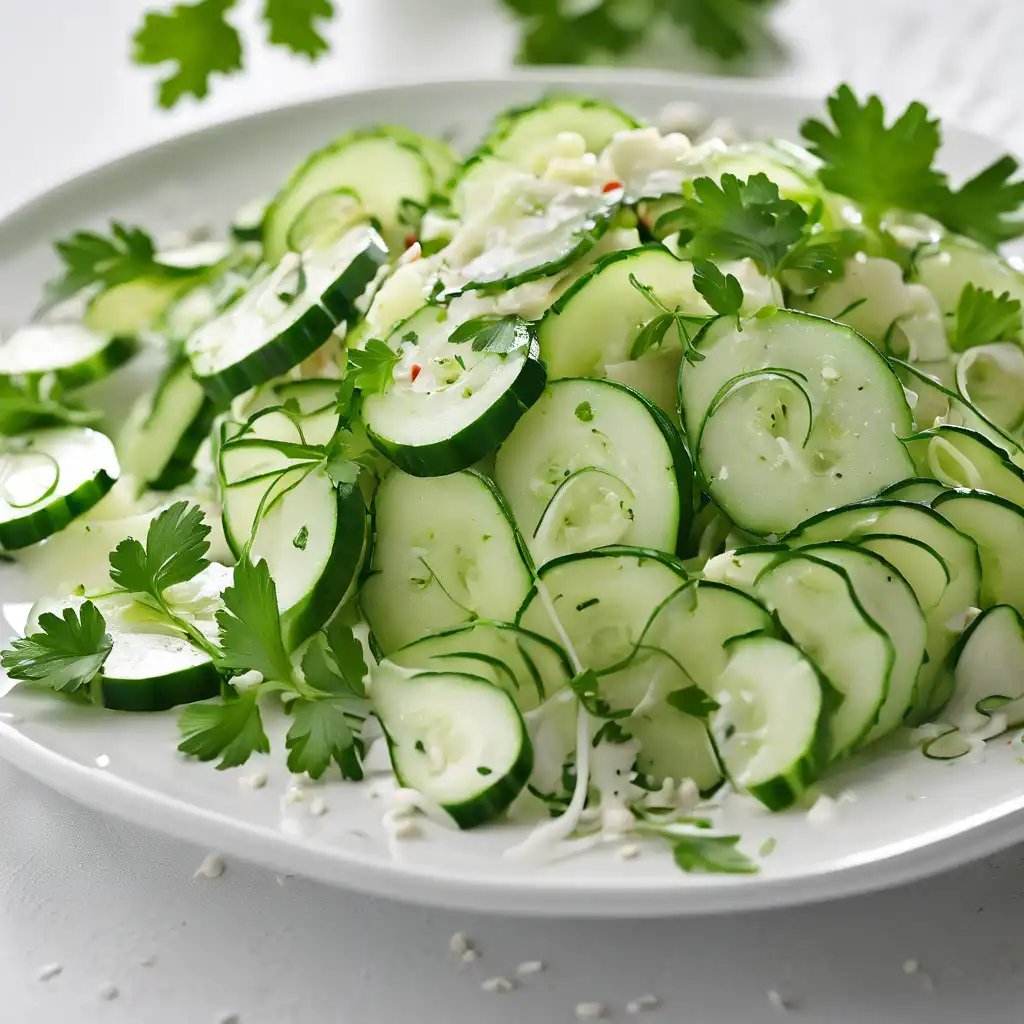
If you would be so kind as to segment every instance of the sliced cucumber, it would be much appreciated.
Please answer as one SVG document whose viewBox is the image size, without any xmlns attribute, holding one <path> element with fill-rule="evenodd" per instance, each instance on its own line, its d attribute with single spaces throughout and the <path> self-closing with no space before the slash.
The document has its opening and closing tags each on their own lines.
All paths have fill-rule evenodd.
<svg viewBox="0 0 1024 1024">
<path fill-rule="evenodd" d="M 949 667 L 952 696 L 943 713 L 943 720 L 965 733 L 990 738 L 1024 722 L 1024 620 L 1018 610 L 1001 604 L 986 610 L 971 623 L 950 655 Z"/>
<path fill-rule="evenodd" d="M 622 198 L 622 189 L 606 191 L 520 174 L 503 181 L 490 206 L 464 225 L 440 254 L 440 278 L 449 294 L 469 291 L 502 292 L 529 282 L 558 275 L 589 252 L 611 224 Z"/>
<path fill-rule="evenodd" d="M 545 379 L 544 367 L 537 358 L 537 345 L 531 329 L 525 323 L 517 329 L 514 348 L 499 352 L 474 349 L 474 341 L 454 343 L 449 338 L 464 320 L 444 307 L 428 305 L 393 329 L 387 344 L 402 356 L 382 394 L 365 395 L 361 413 L 372 443 L 404 472 L 420 476 L 440 476 L 468 468 L 488 454 L 507 437 L 519 418 L 542 395 Z"/>
<path fill-rule="evenodd" d="M 571 664 L 563 650 L 546 637 L 526 631 L 512 624 L 485 620 L 477 620 L 430 634 L 393 653 L 390 660 L 399 665 L 431 671 L 449 671 L 483 676 L 509 692 L 522 712 L 530 711 L 568 684 L 573 674 Z"/>
<path fill-rule="evenodd" d="M 919 606 L 928 615 L 937 607 L 951 581 L 949 566 L 936 550 L 918 539 L 904 536 L 879 534 L 866 537 L 857 541 L 857 547 L 873 552 L 898 568 L 899 573 L 910 585 Z"/>
<path fill-rule="evenodd" d="M 933 479 L 925 477 L 912 477 L 894 484 L 880 492 L 879 498 L 897 501 L 929 505 L 932 500 L 947 489 L 944 485 Z"/>
<path fill-rule="evenodd" d="M 894 659 L 887 692 L 874 726 L 864 738 L 863 743 L 867 744 L 886 735 L 899 726 L 912 706 L 917 678 L 925 656 L 926 636 L 926 620 L 912 588 L 895 567 L 880 554 L 866 547 L 855 547 L 839 542 L 802 548 L 804 554 L 814 556 L 841 568 L 847 573 L 857 598 L 869 616 L 885 630 L 894 648 Z"/>
<path fill-rule="evenodd" d="M 486 823 L 503 813 L 526 784 L 533 766 L 533 749 L 521 715 L 510 695 L 482 677 L 451 672 L 415 672 L 385 662 L 372 674 L 371 694 L 374 710 L 386 734 L 393 768 L 401 785 L 415 790 L 442 807 L 462 829 Z"/>
<path fill-rule="evenodd" d="M 569 131 L 581 135 L 585 140 L 587 152 L 599 154 L 617 132 L 640 127 L 633 118 L 610 104 L 593 98 L 553 95 L 531 105 L 510 110 L 499 118 L 494 129 L 483 145 L 489 148 L 495 156 L 535 171 L 537 159 L 544 159 L 559 134 Z"/>
<path fill-rule="evenodd" d="M 240 243 L 262 242 L 264 221 L 268 205 L 268 199 L 260 197 L 244 204 L 238 209 L 232 218 L 230 229 L 232 237 Z"/>
<path fill-rule="evenodd" d="M 678 399 L 678 377 L 683 351 L 681 347 L 665 347 L 648 353 L 638 359 L 606 365 L 603 373 L 607 379 L 624 385 L 639 393 L 663 411 L 675 427 L 680 427 Z"/>
<path fill-rule="evenodd" d="M 933 502 L 932 507 L 962 533 L 974 540 L 978 547 L 982 565 L 980 607 L 985 608 L 1000 604 L 1007 604 L 1024 613 L 1024 562 L 1020 559 L 1024 547 L 1024 509 L 1003 497 L 982 491 L 954 490 L 941 495 Z"/>
<path fill-rule="evenodd" d="M 516 174 L 520 170 L 514 163 L 498 158 L 487 148 L 482 148 L 467 160 L 457 171 L 451 186 L 451 202 L 453 210 L 460 218 L 466 219 L 477 214 L 492 203 L 494 195 L 504 179 Z"/>
<path fill-rule="evenodd" d="M 221 686 L 221 677 L 210 657 L 180 637 L 163 634 L 119 632 L 112 634 L 113 645 L 103 668 L 99 683 L 103 707 L 128 712 L 155 712 L 217 696 Z"/>
<path fill-rule="evenodd" d="M 710 719 L 710 729 L 725 770 L 733 784 L 751 794 L 773 811 L 790 806 L 814 780 L 827 759 L 822 747 L 822 737 L 827 734 L 822 686 L 814 666 L 792 645 L 767 636 L 739 637 L 728 646 L 729 660 L 710 693 L 719 706 Z"/>
<path fill-rule="evenodd" d="M 290 251 L 302 253 L 311 250 L 329 248 L 355 226 L 368 220 L 368 215 L 358 195 L 352 189 L 340 188 L 314 196 L 296 217 L 288 231 L 287 241 Z"/>
<path fill-rule="evenodd" d="M 618 543 L 675 552 L 688 536 L 692 503 L 692 469 L 676 430 L 661 411 L 624 386 L 605 381 L 566 379 L 552 383 L 529 412 L 523 417 L 496 454 L 495 479 L 509 503 L 538 565 L 560 556 Z"/>
<path fill-rule="evenodd" d="M 153 328 L 176 302 L 202 282 L 204 276 L 167 271 L 168 273 L 141 277 L 108 287 L 90 300 L 82 322 L 86 328 L 97 333 L 123 337 L 134 337 Z"/>
<path fill-rule="evenodd" d="M 696 341 L 698 361 L 684 363 L 679 386 L 685 429 L 709 494 L 736 525 L 755 534 L 782 534 L 818 511 L 870 496 L 912 474 L 912 463 L 898 437 L 908 435 L 912 420 L 901 385 L 877 351 L 851 329 L 823 319 L 792 311 L 775 311 L 743 321 L 742 326 L 724 316 L 708 325 Z"/>
<path fill-rule="evenodd" d="M 37 378 L 50 373 L 63 387 L 73 388 L 102 378 L 129 360 L 138 350 L 138 342 L 135 338 L 95 333 L 82 325 L 70 323 L 39 323 L 25 326 L 16 331 L 0 345 L 0 376 L 7 377 Z"/>
<path fill-rule="evenodd" d="M 450 145 L 441 138 L 423 135 L 401 125 L 387 124 L 379 126 L 377 130 L 380 134 L 389 136 L 418 150 L 430 168 L 435 192 L 443 192 L 454 174 L 458 165 L 458 160 Z"/>
<path fill-rule="evenodd" d="M 922 247 L 914 253 L 912 279 L 922 284 L 932 292 L 944 314 L 951 317 L 955 312 L 964 288 L 969 283 L 998 295 L 1008 292 L 1010 296 L 1024 302 L 1024 276 L 998 254 L 969 239 L 950 234 L 938 242 Z"/>
<path fill-rule="evenodd" d="M 583 665 L 598 672 L 624 663 L 634 655 L 638 643 L 655 610 L 686 581 L 686 574 L 680 563 L 668 555 L 640 548 L 612 547 L 556 559 L 540 569 L 537 582 L 526 597 L 517 617 L 519 626 L 550 638 L 554 643 L 564 643 L 565 637 Z M 557 614 L 558 624 L 551 619 Z"/>
<path fill-rule="evenodd" d="M 911 436 L 905 443 L 920 473 L 930 475 L 947 487 L 979 489 L 992 492 L 1018 505 L 1024 504 L 1024 472 L 1005 457 L 1005 452 L 983 435 L 963 427 L 941 425 Z"/>
<path fill-rule="evenodd" d="M 531 586 L 532 576 L 510 514 L 492 484 L 479 473 L 468 471 L 437 478 L 417 478 L 394 470 L 381 481 L 373 502 L 374 547 L 370 570 L 361 592 L 361 605 L 380 649 L 387 655 L 432 632 L 475 619 L 513 620 Z"/>
<path fill-rule="evenodd" d="M 118 436 L 117 447 L 122 470 L 155 490 L 170 490 L 190 480 L 195 473 L 194 462 L 200 447 L 210 434 L 218 407 L 192 375 L 190 364 L 185 360 L 176 362 L 167 369 L 155 389 L 138 400 Z"/>
<path fill-rule="evenodd" d="M 970 609 L 977 607 L 980 599 L 981 566 L 977 547 L 971 539 L 951 526 L 941 515 L 926 506 L 889 501 L 873 501 L 824 513 L 808 521 L 786 538 L 786 543 L 797 547 L 829 540 L 842 540 L 854 544 L 874 543 L 878 538 L 900 536 L 920 542 L 939 555 L 949 580 L 937 602 L 934 593 L 935 569 L 921 576 L 919 551 L 891 546 L 884 554 L 914 587 L 930 580 L 927 590 L 914 591 L 925 614 L 928 631 L 926 661 L 920 672 L 915 700 L 914 718 L 920 720 L 938 709 L 933 703 L 935 681 L 949 651 L 961 631 Z M 913 553 L 913 561 L 905 557 Z"/>
<path fill-rule="evenodd" d="M 350 133 L 312 154 L 293 174 L 267 209 L 263 227 L 263 241 L 266 262 L 276 264 L 288 250 L 288 234 L 297 218 L 312 199 L 325 193 L 348 188 L 360 197 L 367 212 L 382 224 L 384 236 L 389 245 L 400 249 L 406 230 L 399 222 L 399 212 L 403 198 L 425 205 L 433 189 L 433 176 L 429 165 L 417 148 L 393 137 L 384 130 Z"/>
<path fill-rule="evenodd" d="M 701 793 L 713 791 L 722 781 L 722 772 L 705 724 L 699 719 L 684 713 L 665 702 L 637 712 L 622 723 L 623 728 L 641 744 L 636 761 L 636 771 L 652 778 L 655 785 L 659 785 L 667 778 L 677 783 L 691 778 Z"/>
<path fill-rule="evenodd" d="M 829 715 L 827 754 L 830 761 L 846 755 L 862 744 L 876 725 L 887 696 L 896 655 L 894 646 L 884 628 L 867 613 L 847 572 L 839 566 L 802 552 L 790 557 L 783 556 L 763 572 L 755 584 L 756 592 L 774 611 L 782 625 L 802 652 L 810 658 L 842 699 Z"/>
<path fill-rule="evenodd" d="M 355 228 L 329 250 L 317 250 L 301 255 L 289 254 L 273 269 L 259 275 L 245 294 L 189 339 L 187 348 L 195 375 L 211 397 L 227 400 L 283 373 L 307 359 L 329 339 L 338 323 L 354 315 L 354 302 L 372 280 L 387 255 L 382 243 L 372 228 Z"/>
<path fill-rule="evenodd" d="M 54 428 L 34 431 L 6 439 L 0 462 L 0 549 L 15 550 L 31 545 L 57 532 L 97 504 L 117 480 L 120 470 L 113 444 L 105 435 L 86 428 Z"/>
<path fill-rule="evenodd" d="M 956 369 L 956 389 L 965 400 L 977 406 L 984 415 L 1004 431 L 1013 435 L 1019 440 L 1024 421 L 1024 351 L 1019 344 L 1010 341 L 970 348 L 960 356 Z"/>
</svg>

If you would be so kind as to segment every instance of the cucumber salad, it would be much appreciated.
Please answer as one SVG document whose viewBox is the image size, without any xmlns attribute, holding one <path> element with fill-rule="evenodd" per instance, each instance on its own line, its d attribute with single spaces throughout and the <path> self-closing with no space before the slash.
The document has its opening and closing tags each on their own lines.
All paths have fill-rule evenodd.
<svg viewBox="0 0 1024 1024">
<path fill-rule="evenodd" d="M 502 114 L 469 156 L 402 126 L 373 126 L 349 132 L 307 158 L 271 198 L 247 203 L 219 235 L 154 239 L 145 229 L 112 221 L 108 234 L 82 230 L 55 244 L 63 266 L 33 320 L 0 341 L 0 549 L 43 593 L 1 663 L 20 685 L 121 713 L 170 712 L 182 755 L 230 770 L 261 754 L 297 773 L 355 781 L 386 770 L 409 802 L 433 820 L 464 829 L 504 821 L 533 825 L 508 843 L 512 858 L 553 857 L 640 835 L 667 843 L 684 871 L 756 872 L 740 836 L 717 833 L 712 814 L 726 794 L 744 794 L 774 812 L 806 808 L 852 756 L 902 746 L 954 760 L 1024 721 L 1024 272 L 1002 248 L 1024 232 L 1024 185 L 1010 156 L 957 183 L 936 167 L 941 126 L 916 102 L 896 118 L 842 86 L 793 141 L 710 137 L 681 124 L 646 125 L 601 99 L 559 94 Z"/>
</svg>

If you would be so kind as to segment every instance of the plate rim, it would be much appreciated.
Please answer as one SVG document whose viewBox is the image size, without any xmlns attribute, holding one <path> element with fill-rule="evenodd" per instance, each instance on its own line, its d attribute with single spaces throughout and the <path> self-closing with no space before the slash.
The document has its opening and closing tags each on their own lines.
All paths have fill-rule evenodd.
<svg viewBox="0 0 1024 1024">
<path fill-rule="evenodd" d="M 307 838 L 299 839 L 145 787 L 71 759 L 27 736 L 12 724 L 0 719 L 0 757 L 63 795 L 102 813 L 111 813 L 138 826 L 285 872 L 372 895 L 465 911 L 527 916 L 596 917 L 669 917 L 714 914 L 812 903 L 905 884 L 983 857 L 1024 838 L 1024 796 L 1003 803 L 842 864 L 785 877 L 762 876 L 756 880 L 702 875 L 701 884 L 668 885 L 660 878 L 645 884 L 640 872 L 629 884 L 574 883 L 566 878 L 487 881 L 460 879 L 455 872 L 368 857 Z M 269 116 L 369 96 L 420 89 L 535 84 L 549 90 L 619 86 L 757 96 L 796 106 L 820 103 L 821 97 L 786 80 L 733 78 L 618 68 L 564 68 L 554 67 L 475 75 L 396 78 L 385 83 L 330 89 L 228 115 L 200 127 L 176 132 L 142 147 L 128 148 L 72 174 L 1 213 L 0 235 L 7 234 L 71 189 L 88 189 L 93 179 L 135 160 L 144 161 L 186 143 L 195 144 L 229 127 L 254 123 Z M 960 135 L 990 145 L 997 141 L 950 121 Z"/>
</svg>

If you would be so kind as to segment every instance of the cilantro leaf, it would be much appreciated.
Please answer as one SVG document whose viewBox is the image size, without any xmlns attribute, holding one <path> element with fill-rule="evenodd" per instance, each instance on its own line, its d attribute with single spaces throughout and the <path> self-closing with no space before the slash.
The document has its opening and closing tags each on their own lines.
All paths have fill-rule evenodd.
<svg viewBox="0 0 1024 1024">
<path fill-rule="evenodd" d="M 719 704 L 706 693 L 695 685 L 692 685 L 670 693 L 666 698 L 667 703 L 678 711 L 696 718 L 706 718 L 719 708 Z"/>
<path fill-rule="evenodd" d="M 518 315 L 509 315 L 487 314 L 460 324 L 449 337 L 448 341 L 453 344 L 471 343 L 474 352 L 489 352 L 504 354 L 530 345 L 530 331 L 528 322 Z"/>
<path fill-rule="evenodd" d="M 152 239 L 143 229 L 111 220 L 109 237 L 90 231 L 78 231 L 53 245 L 64 267 L 63 274 L 49 281 L 44 287 L 44 302 L 39 312 L 43 313 L 57 304 L 75 295 L 83 289 L 95 285 L 109 287 L 161 270 L 155 262 L 155 247 Z"/>
<path fill-rule="evenodd" d="M 524 28 L 517 56 L 518 62 L 528 64 L 581 64 L 608 55 L 620 55 L 643 40 L 644 30 L 641 26 L 625 25 L 616 17 L 617 0 L 599 0 L 588 4 L 579 13 L 567 10 L 567 5 L 553 3 L 548 0 L 504 0 L 505 5 L 523 21 Z"/>
<path fill-rule="evenodd" d="M 266 679 L 281 683 L 293 682 L 292 664 L 283 642 L 276 586 L 264 559 L 254 565 L 245 555 L 234 566 L 232 586 L 225 589 L 222 596 L 225 607 L 216 614 L 223 654 L 221 662 L 224 667 L 241 671 L 256 670 Z"/>
<path fill-rule="evenodd" d="M 243 64 L 241 40 L 235 27 L 226 20 L 225 13 L 234 6 L 235 0 L 200 0 L 193 4 L 177 4 L 168 12 L 149 12 L 134 38 L 133 62 L 144 65 L 158 65 L 173 61 L 178 67 L 172 75 L 160 83 L 158 98 L 161 107 L 172 108 L 187 94 L 203 100 L 208 94 L 210 77 L 215 73 L 231 75 L 242 70 Z"/>
<path fill-rule="evenodd" d="M 146 593 L 159 601 L 164 590 L 176 584 L 190 580 L 209 564 L 205 556 L 210 547 L 208 539 L 211 529 L 204 521 L 204 512 L 200 506 L 179 501 L 167 508 L 150 523 L 145 548 L 137 539 L 129 537 L 121 541 L 110 555 L 110 577 L 115 584 L 132 593 Z"/>
<path fill-rule="evenodd" d="M 732 274 L 725 275 L 715 264 L 705 259 L 694 259 L 693 283 L 695 288 L 716 313 L 726 316 L 738 316 L 744 299 L 744 294 L 738 279 Z"/>
<path fill-rule="evenodd" d="M 361 743 L 351 728 L 343 706 L 331 700 L 312 700 L 298 699 L 291 702 L 288 709 L 294 720 L 287 733 L 285 743 L 289 752 L 287 762 L 288 769 L 294 773 L 304 772 L 316 780 L 322 776 L 333 760 L 338 766 L 344 778 L 356 781 L 363 779 L 361 759 Z"/>
<path fill-rule="evenodd" d="M 177 747 L 179 751 L 202 761 L 210 761 L 220 757 L 217 769 L 222 770 L 244 764 L 253 753 L 270 753 L 270 744 L 264 728 L 257 700 L 259 690 L 255 688 L 226 696 L 220 704 L 194 704 L 185 708 L 178 719 L 179 730 L 183 738 Z"/>
<path fill-rule="evenodd" d="M 91 601 L 86 601 L 77 613 L 73 608 L 65 608 L 61 617 L 49 612 L 39 616 L 40 631 L 29 636 L 12 640 L 11 645 L 0 654 L 0 664 L 13 679 L 30 680 L 59 692 L 72 692 L 86 686 L 98 675 L 112 648 L 112 638 L 105 631 L 105 619 Z"/>
<path fill-rule="evenodd" d="M 941 139 L 938 120 L 929 120 L 927 107 L 918 102 L 912 103 L 891 126 L 886 127 L 884 107 L 880 99 L 872 94 L 862 106 L 850 87 L 844 83 L 827 101 L 833 127 L 815 119 L 805 120 L 800 131 L 810 144 L 809 150 L 825 162 L 818 175 L 825 187 L 861 202 L 876 216 L 888 209 L 924 210 L 935 191 L 944 187 L 945 177 L 932 167 Z"/>
<path fill-rule="evenodd" d="M 694 194 L 683 205 L 664 214 L 655 224 L 654 233 L 659 239 L 678 232 L 680 244 L 686 246 L 692 258 L 753 258 L 763 273 L 772 276 L 788 250 L 802 238 L 809 217 L 800 205 L 791 200 L 781 198 L 776 184 L 763 173 L 757 173 L 744 182 L 731 174 L 723 174 L 719 183 L 708 177 L 696 178 L 693 183 Z"/>
<path fill-rule="evenodd" d="M 743 56 L 749 51 L 753 36 L 754 13 L 759 9 L 766 9 L 774 0 L 661 0 L 661 5 L 676 24 L 689 31 L 696 46 L 724 60 L 730 60 Z"/>
<path fill-rule="evenodd" d="M 629 283 L 660 313 L 642 327 L 630 346 L 629 356 L 631 360 L 639 358 L 652 348 L 661 345 L 668 330 L 674 326 L 687 361 L 693 363 L 703 360 L 705 356 L 692 346 L 690 328 L 702 326 L 715 317 L 709 316 L 687 314 L 678 309 L 671 310 L 662 303 L 651 287 L 639 281 L 634 274 L 629 274 Z"/>
<path fill-rule="evenodd" d="M 311 61 L 315 61 L 329 50 L 329 42 L 319 33 L 317 21 L 330 21 L 335 13 L 331 0 L 266 0 L 263 16 L 269 30 L 269 43 L 283 46 L 295 53 L 307 56 Z"/>
<path fill-rule="evenodd" d="M 323 693 L 350 699 L 350 712 L 364 716 L 368 708 L 364 683 L 366 669 L 361 647 L 347 626 L 328 627 L 328 631 L 317 633 L 303 656 L 302 671 L 306 682 Z"/>
<path fill-rule="evenodd" d="M 352 386 L 365 394 L 381 394 L 393 381 L 394 370 L 402 357 L 379 338 L 370 338 L 363 349 L 351 349 L 348 353 L 348 367 L 346 380 L 351 380 Z M 343 400 L 339 392 L 339 406 Z M 345 390 L 343 381 L 342 391 Z"/>
<path fill-rule="evenodd" d="M 951 345 L 958 352 L 975 346 L 1018 339 L 1024 329 L 1021 301 L 1011 298 L 1009 292 L 999 295 L 968 283 L 961 292 L 955 316 L 955 330 Z"/>
<path fill-rule="evenodd" d="M 759 867 L 737 848 L 740 839 L 738 835 L 726 836 L 710 836 L 695 834 L 682 835 L 665 831 L 664 835 L 672 841 L 673 855 L 676 865 L 688 873 L 701 873 L 750 874 L 758 872 Z"/>
<path fill-rule="evenodd" d="M 663 313 L 657 315 L 645 324 L 634 339 L 629 350 L 629 360 L 636 360 L 650 350 L 661 345 L 667 332 L 675 322 L 675 316 L 671 313 Z"/>
<path fill-rule="evenodd" d="M 1013 182 L 1009 181 L 1019 168 L 1018 160 L 1007 154 L 963 184 L 959 190 L 944 189 L 936 196 L 930 214 L 954 231 L 973 238 L 982 244 L 994 249 L 1003 243 L 1024 234 L 1024 216 L 1011 216 L 1024 211 L 1024 177 Z"/>
</svg>

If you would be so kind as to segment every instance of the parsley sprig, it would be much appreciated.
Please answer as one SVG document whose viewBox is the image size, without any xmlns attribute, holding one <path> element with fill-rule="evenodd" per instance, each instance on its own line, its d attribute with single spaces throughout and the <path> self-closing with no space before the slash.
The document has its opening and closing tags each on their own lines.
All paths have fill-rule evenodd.
<svg viewBox="0 0 1024 1024">
<path fill-rule="evenodd" d="M 913 210 L 935 218 L 951 230 L 970 237 L 991 248 L 1024 234 L 1024 179 L 1012 180 L 1018 169 L 1018 162 L 1011 156 L 1004 156 L 956 189 L 951 188 L 946 174 L 934 166 L 941 143 L 941 125 L 920 102 L 911 103 L 890 125 L 886 125 L 884 106 L 878 96 L 870 96 L 862 105 L 848 85 L 843 84 L 827 102 L 832 125 L 817 119 L 806 120 L 800 129 L 812 152 L 825 162 L 818 175 L 826 188 L 847 196 L 862 204 L 869 219 L 877 225 L 883 213 L 891 209 Z"/>
<path fill-rule="evenodd" d="M 447 340 L 452 344 L 471 343 L 473 352 L 487 352 L 503 355 L 524 347 L 529 347 L 531 340 L 530 330 L 528 322 L 518 315 L 487 314 L 461 323 L 451 334 Z"/>
<path fill-rule="evenodd" d="M 759 866 L 737 847 L 742 838 L 737 835 L 707 835 L 701 830 L 697 831 L 681 828 L 677 825 L 645 821 L 638 824 L 637 831 L 641 834 L 656 836 L 669 842 L 676 865 L 686 873 L 711 874 L 753 874 L 759 871 Z"/>
<path fill-rule="evenodd" d="M 1012 341 L 1020 338 L 1024 327 L 1021 301 L 1011 298 L 1009 292 L 999 295 L 968 283 L 961 293 L 956 310 L 952 346 L 957 351 L 963 351 L 969 348 L 1001 341 Z"/>
</svg>

